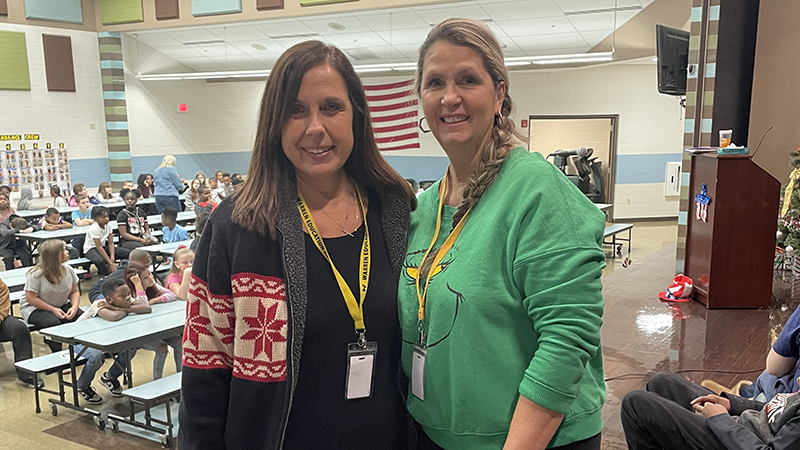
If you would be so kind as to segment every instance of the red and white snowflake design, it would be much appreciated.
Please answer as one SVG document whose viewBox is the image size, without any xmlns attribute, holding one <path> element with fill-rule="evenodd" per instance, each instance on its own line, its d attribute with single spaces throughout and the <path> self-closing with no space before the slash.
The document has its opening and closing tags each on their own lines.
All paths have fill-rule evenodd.
<svg viewBox="0 0 800 450">
<path fill-rule="evenodd" d="M 288 319 L 285 284 L 281 278 L 246 273 L 234 275 L 231 279 L 232 296 L 215 296 L 210 293 L 205 283 L 193 276 L 187 309 L 187 322 L 184 334 L 184 365 L 197 368 L 232 368 L 234 377 L 261 382 L 285 381 L 286 377 Z"/>
</svg>

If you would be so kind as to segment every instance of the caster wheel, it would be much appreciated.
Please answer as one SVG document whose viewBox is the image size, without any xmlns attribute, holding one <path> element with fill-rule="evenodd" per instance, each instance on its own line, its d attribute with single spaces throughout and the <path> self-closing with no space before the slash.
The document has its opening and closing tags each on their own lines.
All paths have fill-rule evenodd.
<svg viewBox="0 0 800 450">
<path fill-rule="evenodd" d="M 104 420 L 100 417 L 99 416 L 95 416 L 93 420 L 95 425 L 97 429 L 101 431 L 105 429 L 106 424 Z"/>
<path fill-rule="evenodd" d="M 51 403 L 50 408 L 51 413 L 53 416 L 57 416 L 58 414 L 58 410 L 57 405 Z"/>
<path fill-rule="evenodd" d="M 119 426 L 118 422 L 114 421 L 109 419 L 108 424 L 113 434 L 114 433 L 118 433 L 119 431 Z"/>
<path fill-rule="evenodd" d="M 621 256 L 622 254 L 622 245 L 619 245 L 616 250 L 617 256 Z"/>
<path fill-rule="evenodd" d="M 163 448 L 171 448 L 171 438 L 165 434 L 161 434 L 160 437 L 161 443 Z"/>
</svg>

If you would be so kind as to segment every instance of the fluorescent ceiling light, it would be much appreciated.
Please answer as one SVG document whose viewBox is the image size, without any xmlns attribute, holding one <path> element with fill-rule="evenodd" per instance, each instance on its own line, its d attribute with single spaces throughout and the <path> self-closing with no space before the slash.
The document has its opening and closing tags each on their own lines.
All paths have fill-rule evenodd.
<svg viewBox="0 0 800 450">
<path fill-rule="evenodd" d="M 512 67 L 532 65 L 551 65 L 600 62 L 611 61 L 616 58 L 613 52 L 597 52 L 593 53 L 526 57 L 512 57 L 504 59 L 506 67 Z M 140 81 L 147 81 L 188 80 L 268 77 L 271 71 L 267 70 L 254 70 L 180 73 L 165 74 L 135 75 Z M 403 63 L 367 64 L 353 66 L 357 73 L 402 72 L 416 71 L 417 66 L 416 62 Z"/>
</svg>

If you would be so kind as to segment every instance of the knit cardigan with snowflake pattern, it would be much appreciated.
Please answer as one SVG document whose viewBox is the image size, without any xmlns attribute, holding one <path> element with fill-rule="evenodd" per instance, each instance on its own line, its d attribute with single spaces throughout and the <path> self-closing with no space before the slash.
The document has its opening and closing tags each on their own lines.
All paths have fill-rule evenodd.
<svg viewBox="0 0 800 450">
<path fill-rule="evenodd" d="M 183 365 L 179 440 L 181 450 L 255 450 L 280 450 L 299 371 L 307 301 L 304 233 L 296 205 L 297 187 L 293 182 L 282 186 L 277 240 L 243 228 L 230 221 L 236 198 L 225 199 L 211 215 L 201 238 L 195 258 L 187 305 L 187 315 L 183 341 Z M 406 249 L 406 234 L 410 211 L 410 200 L 402 191 L 379 190 L 382 226 L 396 286 Z"/>
</svg>

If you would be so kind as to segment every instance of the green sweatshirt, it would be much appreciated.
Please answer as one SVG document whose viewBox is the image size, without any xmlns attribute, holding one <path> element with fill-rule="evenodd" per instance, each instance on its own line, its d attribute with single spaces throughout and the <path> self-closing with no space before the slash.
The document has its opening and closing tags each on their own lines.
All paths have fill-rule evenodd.
<svg viewBox="0 0 800 450">
<path fill-rule="evenodd" d="M 424 376 L 424 402 L 408 392 L 408 410 L 434 442 L 448 450 L 500 450 L 505 442 L 519 394 L 546 408 L 566 415 L 549 446 L 560 446 L 594 436 L 602 430 L 601 410 L 605 397 L 600 336 L 603 309 L 601 274 L 606 261 L 601 247 L 604 216 L 558 169 L 539 155 L 518 147 L 508 156 L 496 180 L 468 216 L 465 227 L 453 247 L 434 270 L 427 297 L 425 326 L 428 345 Z M 399 311 L 403 334 L 403 368 L 411 380 L 413 344 L 418 340 L 418 302 L 413 277 L 432 238 L 436 223 L 439 181 L 421 195 L 409 227 L 408 250 L 399 287 Z M 442 229 L 435 248 L 442 246 L 451 228 L 455 208 L 444 206 Z"/>
</svg>

